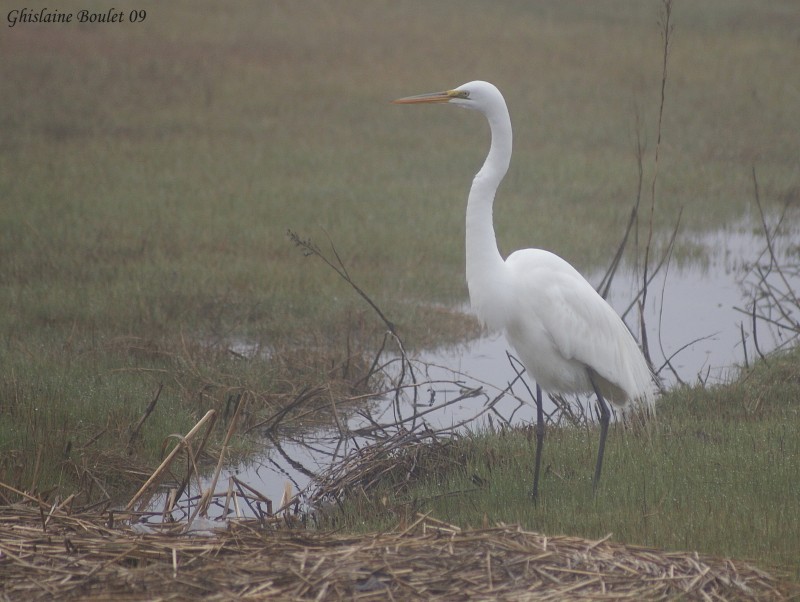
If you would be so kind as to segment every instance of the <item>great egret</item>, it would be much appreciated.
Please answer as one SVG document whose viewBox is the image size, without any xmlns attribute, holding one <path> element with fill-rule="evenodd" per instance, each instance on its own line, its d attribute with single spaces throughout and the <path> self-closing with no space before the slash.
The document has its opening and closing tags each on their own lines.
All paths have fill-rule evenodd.
<svg viewBox="0 0 800 602">
<path fill-rule="evenodd" d="M 594 489 L 599 482 L 610 415 L 606 399 L 621 408 L 633 400 L 653 408 L 652 374 L 634 338 L 616 312 L 570 264 L 553 253 L 539 249 L 517 250 L 504 260 L 498 250 L 492 219 L 492 209 L 496 191 L 507 171 L 512 153 L 512 130 L 509 113 L 503 96 L 493 84 L 474 80 L 451 90 L 402 98 L 394 101 L 399 104 L 446 103 L 481 112 L 488 121 L 491 133 L 490 149 L 482 167 L 474 178 L 469 194 L 466 215 L 466 277 L 472 307 L 483 324 L 491 330 L 502 331 L 537 384 L 537 443 L 533 490 L 534 500 L 537 495 L 544 430 L 541 390 L 559 393 L 594 392 L 598 398 L 601 431 L 593 482 Z"/>
</svg>

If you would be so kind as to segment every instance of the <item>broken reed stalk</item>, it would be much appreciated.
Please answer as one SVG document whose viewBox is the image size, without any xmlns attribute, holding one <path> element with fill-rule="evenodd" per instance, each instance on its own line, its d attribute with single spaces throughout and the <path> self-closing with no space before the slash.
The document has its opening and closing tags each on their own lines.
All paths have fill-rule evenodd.
<svg viewBox="0 0 800 602">
<path fill-rule="evenodd" d="M 151 476 L 133 497 L 126 506 L 125 511 L 130 512 L 142 496 L 146 493 L 153 483 L 157 481 L 168 468 L 177 454 L 183 449 L 187 447 L 192 438 L 208 423 L 207 433 L 211 431 L 216 419 L 216 413 L 213 409 L 208 411 L 205 415 L 184 437 L 180 438 L 178 443 L 159 466 Z"/>
<path fill-rule="evenodd" d="M 49 506 L 39 499 L 6 483 L 0 482 L 0 487 L 28 501 L 36 504 L 44 508 L 48 508 Z"/>
<path fill-rule="evenodd" d="M 170 496 L 165 502 L 165 506 L 163 511 L 163 515 L 170 513 L 174 508 L 175 504 L 180 500 L 184 492 L 188 486 L 193 475 L 198 475 L 198 480 L 200 472 L 197 464 L 212 432 L 214 423 L 212 423 L 204 433 L 202 440 L 193 453 L 190 444 L 187 444 L 187 458 L 189 467 L 183 480 L 178 488 L 171 490 Z"/>
<path fill-rule="evenodd" d="M 214 492 L 224 463 L 230 440 L 237 428 L 240 412 L 246 401 L 243 394 L 239 399 L 220 451 L 217 464 L 210 484 L 202 496 L 201 500 L 187 525 L 188 529 L 196 515 L 206 516 L 209 504 Z"/>
</svg>

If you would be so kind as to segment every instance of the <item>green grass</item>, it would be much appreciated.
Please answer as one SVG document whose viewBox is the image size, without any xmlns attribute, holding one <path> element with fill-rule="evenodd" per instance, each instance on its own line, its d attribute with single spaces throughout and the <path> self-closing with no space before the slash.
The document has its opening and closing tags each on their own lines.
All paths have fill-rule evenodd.
<svg viewBox="0 0 800 602">
<path fill-rule="evenodd" d="M 549 429 L 545 443 L 539 503 L 530 500 L 535 441 L 521 431 L 476 434 L 456 441 L 445 454 L 437 447 L 409 483 L 405 464 L 367 496 L 352 495 L 334 524 L 339 528 L 371 531 L 390 528 L 413 521 L 417 512 L 429 512 L 436 518 L 462 526 L 513 522 L 547 534 L 566 534 L 597 538 L 612 533 L 616 540 L 668 549 L 689 550 L 750 560 L 800 578 L 800 522 L 796 511 L 800 492 L 800 439 L 795 435 L 800 427 L 800 380 L 797 369 L 800 353 L 775 358 L 744 374 L 729 386 L 677 390 L 660 399 L 657 420 L 650 428 L 624 428 L 619 424 L 610 429 L 602 480 L 596 496 L 592 492 L 591 482 L 597 443 L 597 429 Z"/>
<path fill-rule="evenodd" d="M 574 1 L 549 4 L 456 2 L 342 2 L 139 3 L 149 13 L 145 23 L 98 26 L 19 24 L 0 37 L 0 362 L 0 479 L 30 490 L 83 486 L 71 467 L 125 452 L 128 431 L 161 384 L 162 397 L 130 462 L 152 467 L 166 433 L 183 432 L 209 408 L 223 409 L 231 395 L 247 394 L 256 421 L 303 387 L 328 383 L 348 362 L 348 355 L 375 343 L 383 327 L 358 297 L 321 263 L 305 258 L 285 237 L 288 227 L 324 246 L 329 235 L 353 277 L 397 324 L 408 344 L 417 347 L 455 340 L 475 331 L 469 320 L 443 319 L 435 305 L 464 302 L 463 213 L 470 180 L 486 152 L 486 127 L 478 115 L 436 107 L 396 107 L 388 101 L 399 96 L 446 88 L 477 78 L 491 79 L 507 94 L 515 129 L 515 157 L 495 210 L 501 249 L 536 245 L 552 249 L 586 270 L 607 263 L 619 239 L 636 192 L 635 125 L 638 112 L 645 146 L 645 182 L 651 179 L 662 48 L 657 27 L 658 2 L 617 1 L 596 6 Z M 715 228 L 742 216 L 752 199 L 751 166 L 757 166 L 765 202 L 772 207 L 797 197 L 800 117 L 800 89 L 792 2 L 717 2 L 677 5 L 654 225 L 663 237 L 682 206 L 687 228 Z M 231 340 L 249 340 L 274 352 L 244 361 L 225 352 Z M 89 1 L 59 4 L 60 11 L 108 6 Z M 18 6 L 3 1 L 3 14 Z"/>
</svg>

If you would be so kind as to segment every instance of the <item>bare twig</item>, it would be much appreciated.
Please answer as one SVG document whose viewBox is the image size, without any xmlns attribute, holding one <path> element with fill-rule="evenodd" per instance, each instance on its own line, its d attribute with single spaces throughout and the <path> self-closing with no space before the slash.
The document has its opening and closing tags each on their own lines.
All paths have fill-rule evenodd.
<svg viewBox="0 0 800 602">
<path fill-rule="evenodd" d="M 633 307 L 638 307 L 640 346 L 648 364 L 653 367 L 644 315 L 644 309 L 647 299 L 649 286 L 655 276 L 671 255 L 681 218 L 680 212 L 667 249 L 654 268 L 650 265 L 654 234 L 654 221 L 657 183 L 659 172 L 659 160 L 662 137 L 669 55 L 673 26 L 671 22 L 672 4 L 671 0 L 662 0 L 662 13 L 659 21 L 663 43 L 661 84 L 655 147 L 653 175 L 650 184 L 650 209 L 648 223 L 648 231 L 642 264 L 641 287 L 629 305 L 622 314 L 623 320 Z M 622 239 L 612 260 L 597 288 L 598 292 L 605 298 L 608 296 L 613 278 L 620 264 L 631 233 L 634 233 L 637 249 L 639 244 L 638 223 L 644 179 L 644 147 L 642 140 L 640 115 L 636 110 L 636 157 L 638 172 L 636 195 Z"/>
<path fill-rule="evenodd" d="M 659 159 L 662 136 L 662 126 L 666 94 L 667 71 L 670 43 L 673 27 L 670 22 L 672 7 L 672 0 L 663 0 L 662 4 L 663 10 L 661 21 L 663 46 L 662 63 L 662 72 L 659 109 L 654 156 L 654 169 L 651 184 L 651 198 L 647 240 L 643 264 L 642 289 L 640 309 L 646 304 L 648 279 L 649 261 L 654 232 L 654 220 L 656 197 L 656 187 L 659 170 Z M 652 367 L 652 362 L 647 341 L 646 329 L 642 328 L 641 335 L 642 350 L 648 362 Z M 641 318 L 643 327 L 643 318 Z"/>
<path fill-rule="evenodd" d="M 641 201 L 643 182 L 643 162 L 644 150 L 641 139 L 641 124 L 638 109 L 636 112 L 636 154 L 638 173 L 638 177 L 636 197 L 631 209 L 630 216 L 622 239 L 612 260 L 603 277 L 597 287 L 598 292 L 605 300 L 608 296 L 613 279 L 622 260 L 629 236 L 635 229 L 639 212 Z"/>
<path fill-rule="evenodd" d="M 330 244 L 332 252 L 336 260 L 335 262 L 330 260 L 311 239 L 303 239 L 291 229 L 287 231 L 289 237 L 296 245 L 304 250 L 304 254 L 316 256 L 331 268 L 355 290 L 368 304 L 378 315 L 392 334 L 397 335 L 396 328 L 393 322 L 389 320 L 375 302 L 353 281 L 348 272 L 345 265 L 332 242 Z"/>
<path fill-rule="evenodd" d="M 316 256 L 332 269 L 356 291 L 378 315 L 386 327 L 391 338 L 400 350 L 401 364 L 400 383 L 405 380 L 406 375 L 410 376 L 411 381 L 416 384 L 416 375 L 412 365 L 409 361 L 404 344 L 396 329 L 395 324 L 389 320 L 380 308 L 362 288 L 355 283 L 348 272 L 346 267 L 333 242 L 329 240 L 332 253 L 335 259 L 331 260 L 322 252 L 318 246 L 309 239 L 304 239 L 290 229 L 287 234 L 293 242 L 304 250 L 304 254 Z M 385 348 L 386 337 L 373 362 L 365 382 L 373 373 Z M 398 418 L 402 412 L 399 397 L 395 397 L 395 411 Z"/>
<path fill-rule="evenodd" d="M 158 388 L 153 398 L 149 403 L 144 413 L 132 430 L 129 438 L 128 445 L 129 449 L 131 447 L 138 436 L 140 430 L 144 423 L 154 410 L 164 386 L 163 382 L 159 384 Z"/>
<path fill-rule="evenodd" d="M 752 338 L 755 351 L 762 360 L 767 359 L 759 341 L 758 324 L 765 324 L 782 343 L 776 346 L 776 350 L 790 345 L 800 337 L 800 322 L 796 317 L 800 311 L 800 300 L 795 292 L 800 280 L 800 270 L 794 264 L 785 265 L 776 244 L 776 240 L 786 219 L 790 204 L 785 205 L 774 226 L 770 226 L 761 198 L 756 170 L 753 166 L 752 171 L 754 201 L 759 212 L 761 227 L 765 241 L 765 248 L 756 260 L 742 282 L 744 286 L 749 286 L 752 299 L 748 308 L 733 308 L 748 316 L 752 330 Z"/>
</svg>

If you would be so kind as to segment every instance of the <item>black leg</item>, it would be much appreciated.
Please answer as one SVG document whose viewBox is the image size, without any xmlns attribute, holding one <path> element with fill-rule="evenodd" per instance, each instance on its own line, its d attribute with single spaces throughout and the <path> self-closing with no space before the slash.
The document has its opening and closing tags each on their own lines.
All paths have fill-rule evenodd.
<svg viewBox="0 0 800 602">
<path fill-rule="evenodd" d="M 608 429 L 610 417 L 610 411 L 607 404 L 602 395 L 593 377 L 592 371 L 590 369 L 588 373 L 591 384 L 597 397 L 600 410 L 600 424 L 601 430 L 596 465 L 593 480 L 593 490 L 596 491 L 600 479 L 604 454 L 605 445 Z"/>
<path fill-rule="evenodd" d="M 537 424 L 535 433 L 536 437 L 536 449 L 535 462 L 534 477 L 532 495 L 533 500 L 537 502 L 538 496 L 538 489 L 541 461 L 541 457 L 545 432 L 545 426 L 543 417 L 542 394 L 541 388 L 537 383 L 536 390 Z"/>
</svg>

